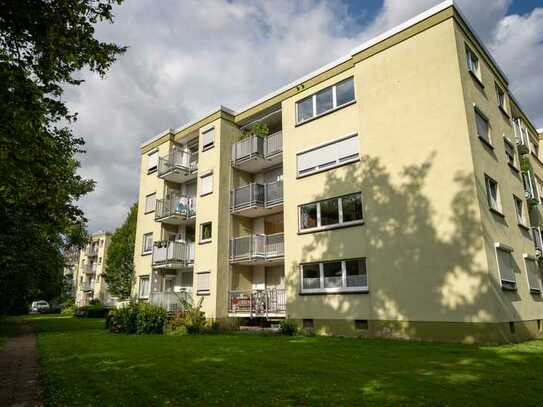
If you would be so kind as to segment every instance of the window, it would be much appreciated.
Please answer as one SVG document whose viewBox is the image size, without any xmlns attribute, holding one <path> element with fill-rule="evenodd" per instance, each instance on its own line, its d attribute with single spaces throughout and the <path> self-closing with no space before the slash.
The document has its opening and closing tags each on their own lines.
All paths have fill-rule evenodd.
<svg viewBox="0 0 543 407">
<path fill-rule="evenodd" d="M 200 242 L 203 243 L 211 241 L 212 237 L 212 223 L 210 222 L 205 222 L 207 223 L 202 223 L 200 226 Z"/>
<path fill-rule="evenodd" d="M 467 46 L 466 47 L 466 53 L 468 69 L 480 82 L 481 80 L 480 71 L 479 60 L 475 53 Z"/>
<path fill-rule="evenodd" d="M 312 319 L 303 319 L 302 324 L 304 329 L 313 329 L 314 327 L 314 320 Z"/>
<path fill-rule="evenodd" d="M 515 206 L 517 218 L 517 221 L 518 225 L 522 226 L 526 226 L 525 212 L 524 211 L 523 201 L 514 195 L 513 196 Z"/>
<path fill-rule="evenodd" d="M 357 135 L 352 135 L 345 138 L 297 154 L 297 165 L 298 176 L 308 175 L 322 170 L 336 167 L 340 165 L 356 161 L 359 159 L 359 144 Z"/>
<path fill-rule="evenodd" d="M 297 117 L 297 123 L 299 124 L 308 120 L 339 108 L 348 104 L 355 100 L 354 89 L 354 82 L 353 78 L 350 78 L 322 90 L 296 103 Z"/>
<path fill-rule="evenodd" d="M 499 108 L 504 112 L 506 112 L 505 107 L 505 94 L 504 92 L 498 84 L 495 85 L 496 91 L 497 103 Z"/>
<path fill-rule="evenodd" d="M 102 247 L 103 247 L 104 243 L 104 239 L 100 239 L 99 242 L 99 246 Z"/>
<path fill-rule="evenodd" d="M 214 137 L 215 129 L 214 127 L 209 129 L 202 132 L 202 151 L 208 150 L 214 146 Z"/>
<path fill-rule="evenodd" d="M 148 195 L 145 197 L 145 213 L 153 212 L 155 210 L 156 194 L 157 193 L 153 193 Z"/>
<path fill-rule="evenodd" d="M 202 196 L 210 194 L 213 192 L 213 174 L 212 172 L 208 172 L 200 177 L 200 188 L 201 192 L 200 195 Z"/>
<path fill-rule="evenodd" d="M 365 257 L 361 259 L 357 259 L 314 263 L 303 264 L 301 267 L 301 293 L 316 293 L 360 291 L 366 291 L 368 287 L 367 280 L 366 264 Z"/>
<path fill-rule="evenodd" d="M 101 264 L 102 262 L 102 257 L 99 257 L 98 260 L 98 264 Z"/>
<path fill-rule="evenodd" d="M 152 173 L 152 172 L 156 171 L 158 164 L 158 149 L 153 152 L 148 154 L 147 161 L 148 166 L 147 169 L 148 173 Z"/>
<path fill-rule="evenodd" d="M 150 281 L 149 276 L 141 276 L 139 280 L 139 298 L 140 298 L 144 299 L 149 297 L 150 285 Z"/>
<path fill-rule="evenodd" d="M 487 197 L 490 209 L 501 213 L 501 203 L 499 195 L 498 183 L 493 179 L 485 175 L 485 180 L 487 193 Z"/>
<path fill-rule="evenodd" d="M 355 329 L 358 330 L 368 330 L 369 327 L 368 320 L 355 320 Z"/>
<path fill-rule="evenodd" d="M 524 259 L 526 271 L 527 274 L 530 291 L 533 294 L 541 294 L 541 281 L 539 269 L 537 261 L 534 257 L 524 254 Z"/>
<path fill-rule="evenodd" d="M 496 251 L 498 268 L 501 281 L 502 288 L 508 290 L 516 290 L 516 283 L 513 265 L 512 249 L 500 243 L 496 243 Z"/>
<path fill-rule="evenodd" d="M 143 249 L 142 249 L 144 254 L 149 253 L 152 251 L 153 239 L 153 233 L 148 233 L 143 235 Z"/>
<path fill-rule="evenodd" d="M 489 128 L 489 124 L 488 120 L 480 110 L 475 109 L 475 117 L 477 132 L 479 138 L 491 146 L 491 140 Z"/>
<path fill-rule="evenodd" d="M 300 231 L 313 231 L 316 229 L 328 229 L 336 227 L 359 224 L 363 221 L 361 192 L 348 195 L 329 199 L 314 203 L 305 204 L 299 207 L 299 225 Z"/>
<path fill-rule="evenodd" d="M 512 167 L 513 169 L 518 170 L 518 168 L 516 162 L 515 146 L 514 145 L 510 140 L 504 137 L 504 141 L 505 153 L 508 165 Z"/>
<path fill-rule="evenodd" d="M 208 270 L 207 272 L 200 272 L 196 274 L 196 285 L 197 295 L 209 295 L 210 293 L 210 287 L 211 277 L 210 279 L 211 274 Z"/>
</svg>

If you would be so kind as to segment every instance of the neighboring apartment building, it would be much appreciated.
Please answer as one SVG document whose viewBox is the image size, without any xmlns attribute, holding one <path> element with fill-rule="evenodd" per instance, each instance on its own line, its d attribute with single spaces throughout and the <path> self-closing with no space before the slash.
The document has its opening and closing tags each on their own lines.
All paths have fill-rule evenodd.
<svg viewBox="0 0 543 407">
<path fill-rule="evenodd" d="M 101 231 L 91 235 L 87 246 L 80 251 L 79 260 L 79 268 L 77 277 L 76 296 L 76 305 L 81 306 L 88 305 L 91 300 L 98 299 L 102 304 L 112 306 L 116 305 L 116 300 L 109 295 L 106 282 L 103 276 L 105 272 L 108 248 L 111 240 L 111 233 Z"/>
<path fill-rule="evenodd" d="M 541 137 L 509 91 L 508 80 L 456 6 L 449 0 L 352 50 L 350 54 L 236 111 L 222 107 L 178 129 L 165 131 L 142 145 L 139 206 L 135 256 L 136 280 L 134 295 L 174 310 L 182 297 L 201 302 L 207 317 L 225 323 L 246 317 L 291 318 L 321 334 L 338 334 L 460 341 L 499 341 L 519 340 L 542 335 L 543 303 L 539 257 L 542 252 L 543 165 L 538 147 Z M 268 137 L 245 135 L 255 122 L 268 125 Z"/>
<path fill-rule="evenodd" d="M 65 249 L 64 254 L 64 259 L 65 265 L 63 274 L 65 282 L 67 285 L 65 294 L 71 297 L 75 298 L 76 292 L 77 279 L 79 264 L 80 249 L 76 246 L 72 246 Z"/>
</svg>

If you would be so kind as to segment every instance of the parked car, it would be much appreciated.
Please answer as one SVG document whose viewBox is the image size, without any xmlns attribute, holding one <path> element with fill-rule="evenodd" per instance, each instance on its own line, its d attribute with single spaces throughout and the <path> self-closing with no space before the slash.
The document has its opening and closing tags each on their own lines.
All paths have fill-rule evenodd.
<svg viewBox="0 0 543 407">
<path fill-rule="evenodd" d="M 31 308 L 31 312 L 36 313 L 44 313 L 49 311 L 50 310 L 50 306 L 48 302 L 43 300 L 39 300 L 41 301 L 36 301 L 32 302 Z"/>
</svg>

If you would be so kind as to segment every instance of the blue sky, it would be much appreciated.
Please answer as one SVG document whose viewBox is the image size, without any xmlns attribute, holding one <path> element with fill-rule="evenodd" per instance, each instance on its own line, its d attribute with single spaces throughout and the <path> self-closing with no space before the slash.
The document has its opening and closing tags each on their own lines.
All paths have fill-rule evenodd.
<svg viewBox="0 0 543 407">
<path fill-rule="evenodd" d="M 86 83 L 76 88 L 68 88 L 64 97 L 71 109 L 80 113 L 74 130 L 86 140 L 87 154 L 81 157 L 81 175 L 97 180 L 97 189 L 79 202 L 88 217 L 90 232 L 102 229 L 113 230 L 125 217 L 129 207 L 137 200 L 139 180 L 139 145 L 167 128 L 176 128 L 221 104 L 236 109 L 346 54 L 355 46 L 437 4 L 441 0 L 299 0 L 235 0 L 142 0 L 128 1 L 114 9 L 116 20 L 113 25 L 100 25 L 96 33 L 101 39 L 115 41 L 131 48 L 118 60 L 104 79 L 87 72 L 80 73 Z M 458 5 L 510 79 L 510 89 L 537 126 L 543 127 L 543 0 L 457 0 Z"/>
</svg>

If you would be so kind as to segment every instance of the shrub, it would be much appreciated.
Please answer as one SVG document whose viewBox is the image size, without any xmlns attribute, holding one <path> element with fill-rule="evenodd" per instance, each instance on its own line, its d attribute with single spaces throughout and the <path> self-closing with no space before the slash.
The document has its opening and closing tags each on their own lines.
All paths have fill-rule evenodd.
<svg viewBox="0 0 543 407">
<path fill-rule="evenodd" d="M 202 333 L 205 327 L 207 322 L 205 317 L 205 313 L 201 309 L 201 305 L 202 301 L 200 300 L 199 304 L 196 306 L 186 303 L 185 305 L 184 322 L 184 326 L 188 334 L 197 334 Z"/>
<path fill-rule="evenodd" d="M 300 332 L 300 334 L 304 336 L 311 337 L 316 336 L 316 334 L 313 328 L 303 328 Z"/>
<path fill-rule="evenodd" d="M 158 306 L 146 303 L 143 303 L 138 306 L 136 318 L 136 333 L 141 334 L 159 334 L 163 333 L 164 327 L 166 321 L 167 315 L 165 310 Z"/>
<path fill-rule="evenodd" d="M 105 317 L 108 313 L 110 309 L 105 307 L 99 302 L 94 304 L 86 306 L 78 307 L 75 311 L 75 315 L 78 317 L 101 318 Z"/>
<path fill-rule="evenodd" d="M 285 319 L 280 322 L 280 326 L 281 334 L 285 335 L 292 336 L 296 334 L 298 330 L 298 327 L 295 321 L 290 319 Z"/>
<path fill-rule="evenodd" d="M 136 333 L 137 327 L 137 323 L 138 305 L 134 303 L 130 303 L 120 307 L 111 311 L 106 319 L 106 326 L 111 332 L 118 333 L 126 333 L 131 334 Z"/>
</svg>

